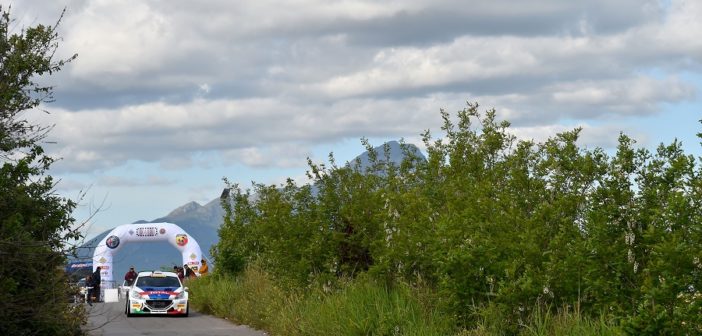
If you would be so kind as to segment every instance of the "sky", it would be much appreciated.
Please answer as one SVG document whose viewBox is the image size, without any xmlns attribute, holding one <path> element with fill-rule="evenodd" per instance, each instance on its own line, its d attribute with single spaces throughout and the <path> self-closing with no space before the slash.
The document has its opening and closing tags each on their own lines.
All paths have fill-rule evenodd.
<svg viewBox="0 0 702 336">
<path fill-rule="evenodd" d="M 160 217 L 191 200 L 203 204 L 217 198 L 224 186 L 223 177 L 248 188 L 252 181 L 275 185 L 289 177 L 303 182 L 308 158 L 323 163 L 331 151 L 339 162 L 349 161 L 364 151 L 359 139 L 364 137 L 377 146 L 386 141 L 403 139 L 422 147 L 420 134 L 426 130 L 440 135 L 440 108 L 453 113 L 465 107 L 467 101 L 480 103 L 482 109 L 496 108 L 499 118 L 512 122 L 512 132 L 521 138 L 542 141 L 559 132 L 582 126 L 581 144 L 589 148 L 600 147 L 612 150 L 621 131 L 637 140 L 637 146 L 654 149 L 658 144 L 681 140 L 688 154 L 701 155 L 699 139 L 702 78 L 702 1 L 595 0 L 589 1 L 536 0 L 530 1 L 485 0 L 320 1 L 223 0 L 201 1 L 164 0 L 127 1 L 105 0 L 0 0 L 3 9 L 10 6 L 16 29 L 41 23 L 52 24 L 67 9 L 58 29 L 61 39 L 56 57 L 79 56 L 57 74 L 43 80 L 55 86 L 55 101 L 42 107 L 51 113 L 27 113 L 28 120 L 55 125 L 44 148 L 58 160 L 49 173 L 60 181 L 55 191 L 80 203 L 74 215 L 78 222 L 87 222 L 85 234 L 89 237 L 118 225 Z"/>
</svg>

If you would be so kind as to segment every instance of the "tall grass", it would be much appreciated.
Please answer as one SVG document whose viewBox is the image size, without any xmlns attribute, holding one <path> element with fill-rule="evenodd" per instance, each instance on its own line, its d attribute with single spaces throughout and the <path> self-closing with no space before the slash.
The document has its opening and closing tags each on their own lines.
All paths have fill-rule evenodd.
<svg viewBox="0 0 702 336">
<path fill-rule="evenodd" d="M 198 311 L 226 318 L 234 322 L 265 330 L 274 335 L 428 335 L 445 335 L 474 336 L 515 334 L 513 330 L 506 329 L 499 311 L 486 307 L 481 312 L 482 319 L 476 327 L 456 332 L 454 320 L 436 310 L 432 295 L 427 295 L 430 289 L 399 284 L 389 287 L 363 277 L 338 283 L 337 289 L 317 288 L 298 291 L 279 287 L 266 273 L 255 267 L 251 267 L 238 277 L 221 276 L 216 274 L 190 281 L 188 285 L 191 292 L 191 306 Z M 613 323 L 604 319 L 591 319 L 575 311 L 564 309 L 554 312 L 546 307 L 538 307 L 517 333 L 524 336 L 579 335 L 623 335 L 622 331 Z"/>
<path fill-rule="evenodd" d="M 199 311 L 223 317 L 235 322 L 266 330 L 276 335 L 451 335 L 452 324 L 436 312 L 429 311 L 417 300 L 409 286 L 401 285 L 390 288 L 366 279 L 358 279 L 342 284 L 340 289 L 331 291 L 320 289 L 297 292 L 293 290 L 284 291 L 279 287 L 263 272 L 255 268 L 248 268 L 241 277 L 210 276 L 191 281 L 188 285 L 191 292 L 191 306 Z"/>
<path fill-rule="evenodd" d="M 318 291 L 302 300 L 293 316 L 297 317 L 297 321 L 293 320 L 283 325 L 282 334 L 295 335 L 445 335 L 451 331 L 450 323 L 442 323 L 443 319 L 439 315 L 427 316 L 420 303 L 413 295 L 409 287 L 402 285 L 391 288 L 366 280 L 361 279 L 350 282 L 339 291 L 332 294 L 325 294 Z"/>
<path fill-rule="evenodd" d="M 552 313 L 548 307 L 538 307 L 535 311 L 531 318 L 530 324 L 527 326 L 522 334 L 532 336 L 553 336 L 564 335 L 581 336 L 600 335 L 604 336 L 609 335 L 624 335 L 623 331 L 611 321 L 606 320 L 603 314 L 599 319 L 592 319 L 581 315 L 578 309 L 572 310 L 567 307 L 559 309 L 557 313 Z"/>
<path fill-rule="evenodd" d="M 226 318 L 234 322 L 251 326 L 260 329 L 268 330 L 274 327 L 272 324 L 287 301 L 287 294 L 274 283 L 266 273 L 257 268 L 248 268 L 242 276 L 238 277 L 222 276 L 217 274 L 199 278 L 191 281 L 187 284 L 191 293 L 191 305 L 198 311 Z"/>
<path fill-rule="evenodd" d="M 594 319 L 580 314 L 578 309 L 573 310 L 567 307 L 554 311 L 547 306 L 537 305 L 531 315 L 523 322 L 518 330 L 509 329 L 506 325 L 503 313 L 491 305 L 479 310 L 481 320 L 475 328 L 461 331 L 457 336 L 478 336 L 501 335 L 540 336 L 559 336 L 563 335 L 574 336 L 587 336 L 598 335 L 602 336 L 617 335 L 625 335 L 622 329 L 613 321 L 607 320 L 603 314 L 600 318 Z"/>
</svg>

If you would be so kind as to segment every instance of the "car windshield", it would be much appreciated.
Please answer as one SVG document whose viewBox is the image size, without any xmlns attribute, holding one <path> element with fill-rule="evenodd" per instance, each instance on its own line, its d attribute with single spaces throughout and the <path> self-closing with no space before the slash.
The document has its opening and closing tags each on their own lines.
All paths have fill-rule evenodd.
<svg viewBox="0 0 702 336">
<path fill-rule="evenodd" d="M 180 283 L 178 277 L 170 277 L 166 276 L 158 277 L 146 276 L 142 276 L 137 279 L 136 286 L 141 288 L 148 287 L 180 287 Z"/>
</svg>

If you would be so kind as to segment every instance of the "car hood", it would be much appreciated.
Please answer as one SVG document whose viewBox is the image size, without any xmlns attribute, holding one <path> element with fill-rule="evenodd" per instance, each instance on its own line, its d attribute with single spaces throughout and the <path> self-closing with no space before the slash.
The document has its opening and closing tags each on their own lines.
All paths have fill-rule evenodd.
<svg viewBox="0 0 702 336">
<path fill-rule="evenodd" d="M 151 299 L 168 299 L 179 294 L 182 290 L 182 287 L 146 287 L 142 288 L 138 287 L 134 287 L 134 291 L 135 289 L 140 294 L 142 298 Z"/>
</svg>

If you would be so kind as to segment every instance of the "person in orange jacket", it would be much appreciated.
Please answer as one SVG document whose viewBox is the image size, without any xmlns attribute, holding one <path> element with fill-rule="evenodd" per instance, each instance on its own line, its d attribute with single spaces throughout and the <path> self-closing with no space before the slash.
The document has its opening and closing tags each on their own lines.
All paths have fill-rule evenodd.
<svg viewBox="0 0 702 336">
<path fill-rule="evenodd" d="M 208 266 L 205 259 L 202 259 L 201 262 L 201 266 L 199 269 L 199 274 L 202 276 L 208 274 Z"/>
</svg>

